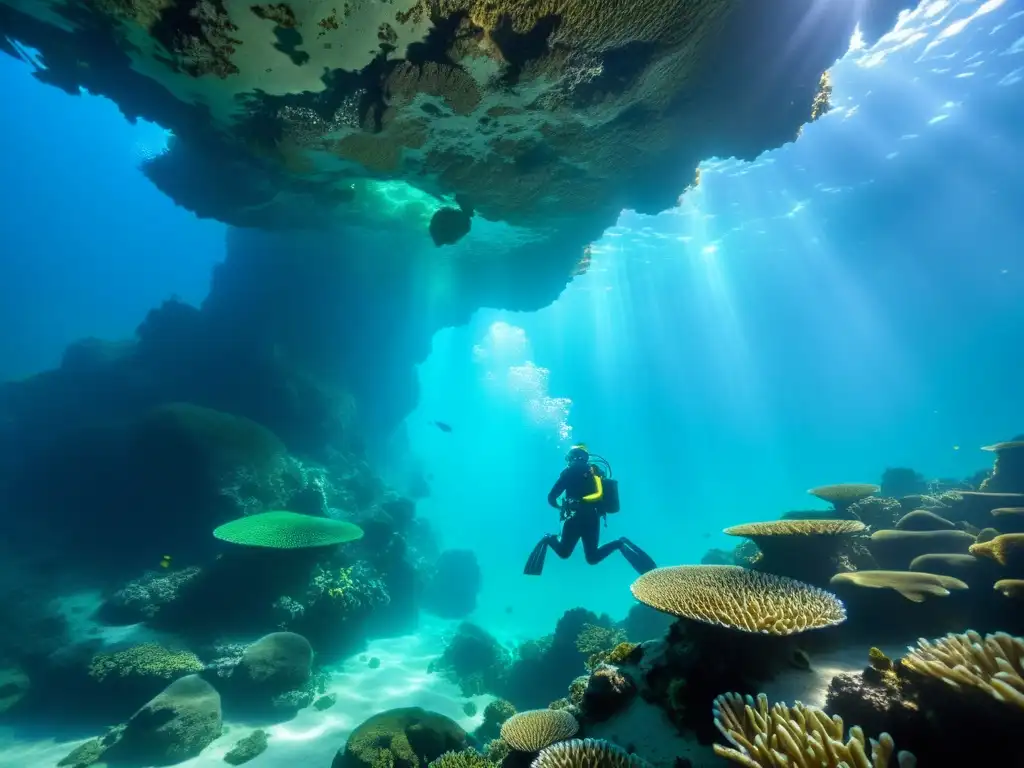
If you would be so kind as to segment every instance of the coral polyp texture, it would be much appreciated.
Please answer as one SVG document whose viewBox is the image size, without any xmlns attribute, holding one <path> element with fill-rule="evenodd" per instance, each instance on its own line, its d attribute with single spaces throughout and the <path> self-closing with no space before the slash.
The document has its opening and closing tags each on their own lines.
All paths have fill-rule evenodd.
<svg viewBox="0 0 1024 768">
<path fill-rule="evenodd" d="M 716 754 L 748 768 L 771 768 L 777 766 L 820 766 L 824 768 L 889 768 L 895 749 L 893 739 L 885 732 L 877 740 L 867 738 L 859 727 L 851 727 L 848 736 L 844 741 L 844 724 L 842 718 L 835 716 L 830 717 L 822 710 L 797 702 L 791 707 L 782 702 L 770 706 L 764 693 L 755 699 L 735 693 L 719 695 L 714 701 L 713 712 L 716 727 L 732 746 L 713 745 Z M 912 768 L 917 764 L 914 756 L 906 751 L 896 755 L 899 768 Z"/>
<path fill-rule="evenodd" d="M 939 680 L 958 690 L 977 690 L 1024 713 L 1024 639 L 999 632 L 982 637 L 978 632 L 969 631 L 962 634 L 951 634 L 934 641 L 919 638 L 917 646 L 900 660 L 903 666 L 921 675 Z"/>
<path fill-rule="evenodd" d="M 879 485 L 860 483 L 842 483 L 816 487 L 808 490 L 808 493 L 839 508 L 851 505 L 878 493 L 881 489 Z"/>
<path fill-rule="evenodd" d="M 608 741 L 600 739 L 574 739 L 555 744 L 543 750 L 533 762 L 531 768 L 650 768 L 650 764 L 641 758 Z"/>
<path fill-rule="evenodd" d="M 197 213 L 240 226 L 295 228 L 337 219 L 350 222 L 387 216 L 378 207 L 380 181 L 397 180 L 436 196 L 465 198 L 482 217 L 534 228 L 563 229 L 581 219 L 580 249 L 626 207 L 653 214 L 673 206 L 701 160 L 717 155 L 748 158 L 796 138 L 802 125 L 824 113 L 830 85 L 822 75 L 844 52 L 858 21 L 867 40 L 876 39 L 904 4 L 890 0 L 871 0 L 820 14 L 812 0 L 773 5 L 732 0 L 664 0 L 534 3 L 511 0 L 354 0 L 340 5 L 311 0 L 266 4 L 197 0 L 100 0 L 87 2 L 1 0 L 0 34 L 38 50 L 45 67 L 37 77 L 76 95 L 80 86 L 114 100 L 129 118 L 145 117 L 175 132 L 170 150 L 147 163 L 147 175 L 178 202 Z"/>
<path fill-rule="evenodd" d="M 572 714 L 564 710 L 543 709 L 520 712 L 513 715 L 502 724 L 500 733 L 501 737 L 512 749 L 522 752 L 536 752 L 556 743 L 572 737 L 578 732 L 579 724 Z"/>
<path fill-rule="evenodd" d="M 792 579 L 733 566 L 708 565 L 704 566 L 678 566 L 655 569 L 638 578 L 630 587 L 635 598 L 644 604 L 675 616 L 747 632 L 782 636 L 837 625 L 846 619 L 843 603 L 831 593 Z"/>
<path fill-rule="evenodd" d="M 773 521 L 736 525 L 722 531 L 727 535 L 744 537 L 754 539 L 769 537 L 807 537 L 848 535 L 862 532 L 867 529 L 863 522 L 854 520 L 802 519 L 785 519 Z"/>
<path fill-rule="evenodd" d="M 329 518 L 283 511 L 272 511 L 250 515 L 224 524 L 214 530 L 214 536 L 224 541 L 243 546 L 279 549 L 294 549 L 330 546 L 357 540 L 363 537 L 362 529 L 354 524 Z"/>
</svg>

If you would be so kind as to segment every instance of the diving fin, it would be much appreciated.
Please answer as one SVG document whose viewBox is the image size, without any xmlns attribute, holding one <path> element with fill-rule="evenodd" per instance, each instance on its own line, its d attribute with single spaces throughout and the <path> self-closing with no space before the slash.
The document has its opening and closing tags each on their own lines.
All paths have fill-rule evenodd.
<svg viewBox="0 0 1024 768">
<path fill-rule="evenodd" d="M 529 557 L 524 570 L 524 575 L 538 576 L 542 575 L 546 556 L 549 545 L 547 535 L 534 547 Z"/>
<path fill-rule="evenodd" d="M 621 552 L 629 564 L 641 575 L 656 568 L 656 564 L 650 556 L 626 538 L 621 538 L 622 547 Z"/>
</svg>

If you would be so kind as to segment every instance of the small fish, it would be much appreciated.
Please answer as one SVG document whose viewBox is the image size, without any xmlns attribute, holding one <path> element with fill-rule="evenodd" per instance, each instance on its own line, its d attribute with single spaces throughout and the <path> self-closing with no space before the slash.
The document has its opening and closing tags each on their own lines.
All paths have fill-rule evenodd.
<svg viewBox="0 0 1024 768">
<path fill-rule="evenodd" d="M 165 568 L 165 569 L 170 567 L 172 559 L 170 555 L 164 555 L 160 561 L 160 567 Z"/>
<path fill-rule="evenodd" d="M 439 421 L 432 421 L 431 424 L 435 426 L 442 431 L 447 433 L 451 433 L 453 431 L 451 426 L 445 422 Z"/>
<path fill-rule="evenodd" d="M 956 451 L 960 450 L 960 446 L 958 445 L 954 445 L 953 448 L 954 451 Z"/>
</svg>

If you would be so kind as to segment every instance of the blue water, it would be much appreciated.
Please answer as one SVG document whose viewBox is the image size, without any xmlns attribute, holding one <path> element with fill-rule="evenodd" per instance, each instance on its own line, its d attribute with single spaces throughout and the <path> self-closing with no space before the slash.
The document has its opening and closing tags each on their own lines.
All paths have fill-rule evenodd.
<svg viewBox="0 0 1024 768">
<path fill-rule="evenodd" d="M 697 562 L 708 547 L 728 545 L 720 528 L 814 505 L 805 489 L 834 481 L 876 482 L 885 466 L 910 465 L 930 477 L 963 477 L 990 463 L 978 448 L 1022 431 L 1024 276 L 1019 212 L 1024 208 L 1024 15 L 1010 3 L 963 3 L 929 18 L 919 14 L 872 50 L 854 50 L 833 71 L 837 108 L 793 143 L 747 164 L 709 159 L 699 185 L 676 209 L 651 218 L 628 213 L 595 244 L 593 266 L 550 306 L 531 315 L 480 310 L 468 325 L 436 334 L 431 358 L 419 369 L 423 395 L 407 422 L 413 453 L 432 478 L 432 495 L 420 504 L 447 544 L 476 550 L 485 572 L 479 619 L 529 635 L 548 631 L 561 611 L 577 605 L 623 614 L 632 572 L 618 558 L 590 569 L 579 556 L 566 564 L 551 558 L 543 580 L 524 580 L 520 571 L 529 548 L 557 519 L 544 500 L 571 440 L 582 440 L 610 461 L 622 485 L 623 512 L 610 521 L 606 536 L 628 535 L 663 564 Z M 196 219 L 157 192 L 136 169 L 141 155 L 159 150 L 165 139 L 159 126 L 127 124 L 112 104 L 86 94 L 75 98 L 35 83 L 26 64 L 3 57 L 0 76 L 16 118 L 0 121 L 2 192 L 0 286 L 0 378 L 20 377 L 56 365 L 66 343 L 83 336 L 128 337 L 147 310 L 172 294 L 197 304 L 208 289 L 210 269 L 224 254 L 224 226 Z M 428 424 L 436 418 L 453 425 L 450 435 Z"/>
</svg>

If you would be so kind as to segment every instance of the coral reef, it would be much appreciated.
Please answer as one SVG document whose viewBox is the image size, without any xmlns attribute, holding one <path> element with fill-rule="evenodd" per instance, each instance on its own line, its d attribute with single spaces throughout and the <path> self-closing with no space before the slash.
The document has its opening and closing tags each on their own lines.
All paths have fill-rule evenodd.
<svg viewBox="0 0 1024 768">
<path fill-rule="evenodd" d="M 791 579 L 756 572 L 736 566 L 678 566 L 656 569 L 645 574 L 630 586 L 634 596 L 643 603 L 669 614 L 710 624 L 751 632 L 775 635 L 787 635 L 838 624 L 845 620 L 846 614 L 842 604 L 834 595 Z"/>
<path fill-rule="evenodd" d="M 61 761 L 60 765 L 87 766 L 101 760 L 114 765 L 129 764 L 170 765 L 181 762 L 197 755 L 222 733 L 221 701 L 218 692 L 207 682 L 197 675 L 188 675 L 174 681 L 133 715 L 124 725 L 113 729 L 103 736 L 81 745 Z"/>
<path fill-rule="evenodd" d="M 733 746 L 728 748 L 715 745 L 715 753 L 747 768 L 755 768 L 801 762 L 834 768 L 855 765 L 888 768 L 895 746 L 892 737 L 885 733 L 869 743 L 860 727 L 851 727 L 848 739 L 844 742 L 843 720 L 837 716 L 829 717 L 821 710 L 798 703 L 791 707 L 784 704 L 775 704 L 770 708 L 763 693 L 755 699 L 732 693 L 719 696 L 714 703 L 715 726 Z M 901 751 L 897 756 L 899 768 L 912 768 L 917 764 L 914 755 Z"/>
<path fill-rule="evenodd" d="M 519 709 L 531 709 L 543 707 L 564 696 L 565 691 L 576 677 L 586 671 L 586 663 L 592 654 L 580 650 L 577 645 L 578 638 L 587 626 L 611 629 L 615 624 L 608 616 L 599 616 L 582 608 L 576 608 L 568 611 L 560 618 L 552 635 L 535 641 L 522 644 L 518 649 L 500 690 L 494 693 L 511 702 Z"/>
<path fill-rule="evenodd" d="M 461 752 L 469 747 L 467 734 L 453 721 L 441 715 L 418 708 L 401 708 L 378 713 L 357 726 L 332 762 L 332 768 L 416 768 L 426 766 L 448 752 Z"/>
<path fill-rule="evenodd" d="M 579 725 L 575 717 L 565 710 L 548 709 L 519 712 L 510 717 L 501 727 L 501 739 L 514 750 L 528 753 L 537 752 L 557 742 L 569 739 L 577 733 Z"/>
<path fill-rule="evenodd" d="M 459 626 L 440 657 L 431 663 L 430 671 L 437 672 L 458 685 L 465 696 L 472 696 L 501 690 L 511 662 L 511 654 L 490 634 L 476 625 L 464 621 Z"/>
<path fill-rule="evenodd" d="M 815 487 L 808 490 L 809 494 L 831 504 L 837 515 L 849 517 L 853 516 L 849 509 L 853 505 L 872 496 L 881 490 L 879 485 L 860 483 L 842 483 Z"/>
<path fill-rule="evenodd" d="M 220 540 L 244 546 L 278 549 L 297 549 L 332 546 L 357 540 L 363 537 L 363 530 L 354 524 L 329 518 L 284 511 L 271 511 L 251 515 L 223 524 L 214 530 L 213 535 Z"/>
<path fill-rule="evenodd" d="M 984 636 L 972 631 L 961 634 L 951 634 L 934 641 L 922 639 L 901 659 L 892 662 L 876 651 L 870 665 L 859 675 L 837 675 L 831 682 L 825 708 L 872 730 L 885 728 L 899 744 L 914 753 L 923 765 L 951 765 L 969 762 L 983 744 L 985 759 L 993 764 L 1012 764 L 1020 750 L 1014 724 L 1019 725 L 1024 697 L 1021 660 L 1024 652 L 1024 640 L 1000 632 Z"/>
<path fill-rule="evenodd" d="M 574 739 L 555 744 L 542 750 L 534 764 L 535 768 L 596 768 L 600 765 L 604 768 L 649 768 L 648 764 L 642 759 L 625 751 L 620 747 L 608 741 L 593 739 Z"/>
<path fill-rule="evenodd" d="M 996 454 L 993 469 L 990 475 L 981 485 L 980 491 L 996 493 L 1024 493 L 1024 435 L 1018 435 L 1007 441 L 984 447 L 982 449 Z"/>
<path fill-rule="evenodd" d="M 816 586 L 826 586 L 835 572 L 848 569 L 851 555 L 856 556 L 852 537 L 866 530 L 865 524 L 859 520 L 784 519 L 774 521 L 733 526 L 724 530 L 724 534 L 748 538 L 757 545 L 761 555 L 753 565 L 754 569 L 776 574 L 784 572 L 789 577 Z"/>
<path fill-rule="evenodd" d="M 239 740 L 224 756 L 224 761 L 231 765 L 241 765 L 253 759 L 261 754 L 266 750 L 268 743 L 268 735 L 263 729 L 257 729 L 247 736 Z"/>
<path fill-rule="evenodd" d="M 474 737 L 481 743 L 487 743 L 499 738 L 501 725 L 517 712 L 515 708 L 510 702 L 500 699 L 496 699 L 488 704 L 484 709 L 482 723 L 474 733 Z"/>
</svg>

